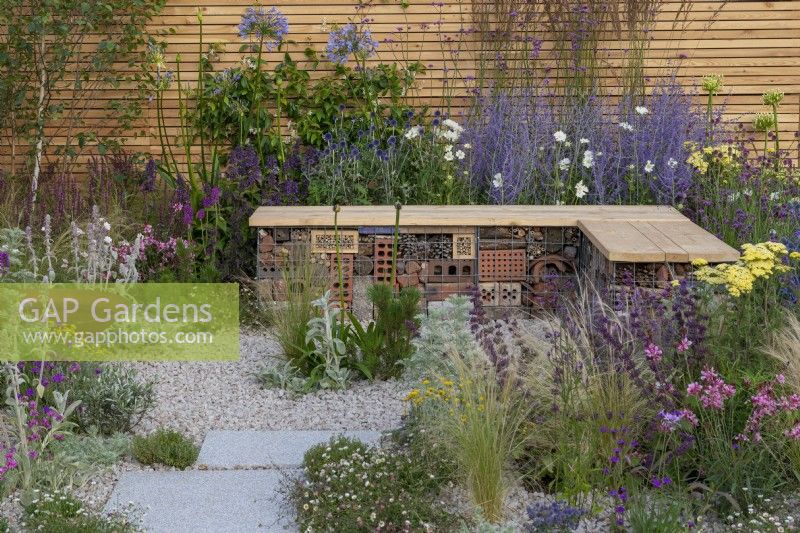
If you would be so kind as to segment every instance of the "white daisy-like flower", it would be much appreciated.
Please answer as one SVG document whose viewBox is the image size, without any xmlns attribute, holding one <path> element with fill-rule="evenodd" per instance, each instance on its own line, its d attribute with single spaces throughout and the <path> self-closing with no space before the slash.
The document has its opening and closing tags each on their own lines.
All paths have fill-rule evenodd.
<svg viewBox="0 0 800 533">
<path fill-rule="evenodd" d="M 676 168 L 678 165 L 678 161 L 673 158 L 670 158 L 667 162 L 667 166 L 672 169 Z"/>
<path fill-rule="evenodd" d="M 437 133 L 438 136 L 447 140 L 454 143 L 459 140 L 460 134 L 457 130 L 448 130 L 440 129 Z"/>
<path fill-rule="evenodd" d="M 562 142 L 566 141 L 567 137 L 566 133 L 560 130 L 553 134 L 554 139 L 558 142 Z"/>
<path fill-rule="evenodd" d="M 619 125 L 620 128 L 628 131 L 632 132 L 634 128 L 633 127 L 632 125 L 626 122 L 620 122 Z"/>
<path fill-rule="evenodd" d="M 112 242 L 112 240 L 110 236 L 107 236 L 103 239 L 106 244 L 111 244 Z"/>
<path fill-rule="evenodd" d="M 470 143 L 465 143 L 463 146 L 463 148 L 467 150 L 472 148 Z"/>
<path fill-rule="evenodd" d="M 585 138 L 580 138 L 579 143 L 579 144 L 586 145 L 590 143 L 589 139 Z"/>
<path fill-rule="evenodd" d="M 581 199 L 585 197 L 589 190 L 582 180 L 576 184 L 575 189 L 575 194 L 578 199 Z"/>
<path fill-rule="evenodd" d="M 594 161 L 594 153 L 590 150 L 586 150 L 583 154 L 582 165 L 588 169 L 593 167 Z"/>
<path fill-rule="evenodd" d="M 572 145 L 573 144 L 569 141 L 565 141 L 564 144 L 565 147 L 571 147 Z"/>
<path fill-rule="evenodd" d="M 569 168 L 571 164 L 571 160 L 568 158 L 563 158 L 563 159 L 559 161 L 559 166 L 560 170 L 564 171 L 568 169 Z"/>
<path fill-rule="evenodd" d="M 502 174 L 498 172 L 498 173 L 494 174 L 492 184 L 494 188 L 498 189 L 503 186 L 503 181 Z"/>
<path fill-rule="evenodd" d="M 457 150 L 455 153 L 456 158 L 460 160 L 463 160 L 465 157 L 465 152 L 464 152 L 461 150 Z"/>
<path fill-rule="evenodd" d="M 106 231 L 110 231 L 111 230 L 111 226 L 110 223 L 106 222 L 104 222 L 103 226 Z"/>
<path fill-rule="evenodd" d="M 458 133 L 462 133 L 464 130 L 462 126 L 453 120 L 448 118 L 443 121 L 443 124 L 452 130 Z"/>
<path fill-rule="evenodd" d="M 418 138 L 422 132 L 422 127 L 418 125 L 408 129 L 404 135 L 404 137 L 408 140 L 412 140 Z"/>
<path fill-rule="evenodd" d="M 776 191 L 774 192 L 773 192 L 769 195 L 769 199 L 772 201 L 775 201 L 779 199 L 780 197 L 780 192 Z"/>
<path fill-rule="evenodd" d="M 447 151 L 444 155 L 444 159 L 449 162 L 454 160 L 454 155 L 451 151 Z"/>
<path fill-rule="evenodd" d="M 649 113 L 649 111 L 647 107 L 643 106 L 636 106 L 635 108 L 635 112 L 640 115 L 645 115 Z"/>
<path fill-rule="evenodd" d="M 655 167 L 655 165 L 649 160 L 648 159 L 644 167 L 644 172 L 648 174 L 652 173 Z"/>
</svg>

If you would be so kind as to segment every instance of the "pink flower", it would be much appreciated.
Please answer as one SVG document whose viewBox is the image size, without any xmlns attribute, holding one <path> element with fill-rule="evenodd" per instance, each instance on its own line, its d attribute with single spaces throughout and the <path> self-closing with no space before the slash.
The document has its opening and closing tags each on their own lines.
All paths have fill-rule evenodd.
<svg viewBox="0 0 800 533">
<path fill-rule="evenodd" d="M 680 353 L 687 351 L 693 344 L 693 342 L 686 337 L 684 337 L 678 345 L 676 349 Z"/>
<path fill-rule="evenodd" d="M 657 363 L 662 359 L 663 351 L 658 346 L 650 342 L 644 351 L 646 358 L 650 361 Z"/>
<path fill-rule="evenodd" d="M 782 412 L 792 412 L 800 410 L 800 395 L 794 394 L 787 396 L 777 396 L 774 390 L 776 386 L 785 382 L 785 376 L 778 374 L 775 379 L 762 385 L 758 390 L 756 394 L 751 397 L 753 408 L 743 431 L 737 438 L 738 440 L 760 442 L 762 441 L 761 429 L 765 420 Z M 786 437 L 796 440 L 800 440 L 800 423 L 783 433 Z"/>
<path fill-rule="evenodd" d="M 789 430 L 785 431 L 785 435 L 790 438 L 797 441 L 800 441 L 800 423 L 799 423 Z"/>
<path fill-rule="evenodd" d="M 701 378 L 702 384 L 695 382 L 691 383 L 687 388 L 687 394 L 699 398 L 703 408 L 722 409 L 724 405 L 724 401 L 734 395 L 736 391 L 735 387 L 725 383 L 713 368 L 706 367 L 701 373 Z"/>
</svg>

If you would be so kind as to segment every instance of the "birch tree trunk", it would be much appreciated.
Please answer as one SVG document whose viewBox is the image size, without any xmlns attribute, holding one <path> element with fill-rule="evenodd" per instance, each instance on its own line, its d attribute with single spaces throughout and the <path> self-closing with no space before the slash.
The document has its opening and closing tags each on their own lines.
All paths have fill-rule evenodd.
<svg viewBox="0 0 800 533">
<path fill-rule="evenodd" d="M 36 130 L 36 143 L 34 155 L 34 165 L 31 183 L 31 213 L 33 213 L 36 205 L 38 188 L 43 156 L 44 140 L 45 107 L 46 91 L 48 79 L 45 57 L 45 42 L 43 37 L 40 44 L 39 95 L 37 105 Z"/>
</svg>

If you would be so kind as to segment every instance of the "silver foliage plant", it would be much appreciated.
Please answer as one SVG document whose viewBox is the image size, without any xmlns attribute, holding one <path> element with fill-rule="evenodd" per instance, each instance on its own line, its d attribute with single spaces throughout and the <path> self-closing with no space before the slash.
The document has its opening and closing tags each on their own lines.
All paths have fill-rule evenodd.
<svg viewBox="0 0 800 533">
<path fill-rule="evenodd" d="M 47 214 L 40 232 L 36 232 L 29 226 L 22 230 L 18 228 L 5 228 L 0 230 L 0 250 L 9 255 L 10 267 L 8 272 L 3 273 L 0 281 L 53 283 L 58 282 L 91 283 L 136 283 L 140 279 L 137 263 L 142 251 L 142 235 L 138 234 L 132 244 L 122 240 L 116 244 L 111 236 L 111 224 L 101 214 L 95 205 L 90 221 L 83 227 L 72 221 L 69 238 L 70 249 L 59 259 L 52 230 L 51 217 Z"/>
</svg>

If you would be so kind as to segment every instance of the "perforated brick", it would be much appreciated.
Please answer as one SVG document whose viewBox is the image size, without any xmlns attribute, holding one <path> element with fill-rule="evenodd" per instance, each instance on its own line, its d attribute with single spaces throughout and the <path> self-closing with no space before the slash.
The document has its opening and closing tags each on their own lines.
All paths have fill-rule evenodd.
<svg viewBox="0 0 800 533">
<path fill-rule="evenodd" d="M 391 282 L 393 259 L 393 239 L 390 237 L 385 237 L 375 236 L 373 260 L 374 260 L 374 270 L 373 272 L 375 281 L 380 282 Z"/>
<path fill-rule="evenodd" d="M 498 284 L 493 282 L 488 283 L 480 283 L 479 286 L 481 301 L 484 306 L 498 306 Z"/>
<path fill-rule="evenodd" d="M 353 294 L 354 254 L 341 254 L 342 276 L 342 280 L 343 294 L 345 302 L 348 307 L 352 307 Z M 340 299 L 340 289 L 338 263 L 336 254 L 328 254 L 329 280 L 329 288 L 331 292 L 331 300 L 337 303 Z"/>
<path fill-rule="evenodd" d="M 522 288 L 521 283 L 497 283 L 497 305 L 502 306 L 520 306 L 522 301 Z"/>
<path fill-rule="evenodd" d="M 479 255 L 479 275 L 480 281 L 524 281 L 526 278 L 526 253 L 524 249 L 514 249 L 512 250 L 480 250 Z"/>
<path fill-rule="evenodd" d="M 474 271 L 474 263 L 470 260 L 455 260 L 431 260 L 424 263 L 423 271 L 420 276 L 423 282 L 437 282 L 441 283 L 462 282 L 469 282 L 473 281 Z"/>
</svg>

